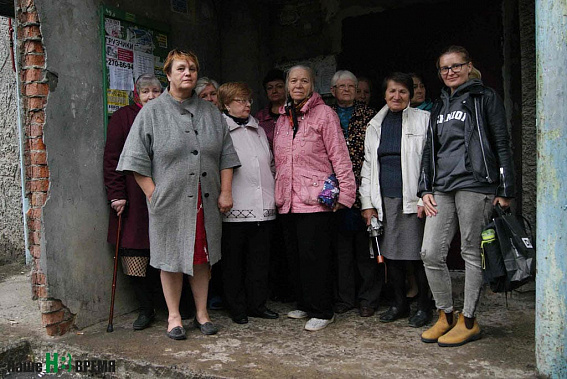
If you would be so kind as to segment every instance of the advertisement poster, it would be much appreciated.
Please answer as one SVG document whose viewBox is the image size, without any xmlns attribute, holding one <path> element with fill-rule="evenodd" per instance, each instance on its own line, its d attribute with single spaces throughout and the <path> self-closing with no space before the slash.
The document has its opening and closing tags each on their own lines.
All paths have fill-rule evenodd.
<svg viewBox="0 0 567 379">
<path fill-rule="evenodd" d="M 107 92 L 107 98 L 108 112 L 113 113 L 120 108 L 129 105 L 129 101 L 128 92 L 126 91 L 109 89 Z"/>
<path fill-rule="evenodd" d="M 134 52 L 134 78 L 138 78 L 140 75 L 154 72 L 154 57 L 152 54 L 148 54 L 143 52 L 135 51 Z"/>
<path fill-rule="evenodd" d="M 133 91 L 134 87 L 133 77 L 134 61 L 133 43 L 113 37 L 107 36 L 106 39 L 106 62 L 109 74 L 109 89 L 123 90 L 128 91 Z"/>
</svg>

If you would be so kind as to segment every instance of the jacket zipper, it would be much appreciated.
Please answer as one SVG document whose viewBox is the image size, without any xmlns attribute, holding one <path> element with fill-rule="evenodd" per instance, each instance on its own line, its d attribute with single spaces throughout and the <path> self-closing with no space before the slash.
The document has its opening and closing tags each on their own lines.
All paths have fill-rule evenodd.
<svg viewBox="0 0 567 379">
<path fill-rule="evenodd" d="M 488 167 L 486 160 L 484 147 L 483 145 L 482 136 L 480 128 L 478 109 L 477 103 L 479 99 L 475 97 L 474 102 L 475 110 L 476 122 L 479 136 L 479 140 L 481 148 L 484 163 L 486 172 L 486 178 L 489 183 L 493 183 L 493 181 L 490 177 Z"/>
<path fill-rule="evenodd" d="M 434 140 L 433 129 L 434 128 L 430 127 L 431 141 L 431 157 L 432 161 L 433 175 L 430 185 L 430 190 L 433 191 L 432 184 L 435 180 L 436 176 L 436 165 L 435 161 L 434 144 Z M 424 181 L 425 179 L 425 171 L 424 173 Z M 434 123 L 437 120 L 433 120 Z"/>
<path fill-rule="evenodd" d="M 501 184 L 503 187 L 503 192 L 506 197 L 507 194 L 506 185 L 504 169 L 503 167 L 500 167 L 500 173 L 501 179 L 500 177 L 501 183 Z"/>
</svg>

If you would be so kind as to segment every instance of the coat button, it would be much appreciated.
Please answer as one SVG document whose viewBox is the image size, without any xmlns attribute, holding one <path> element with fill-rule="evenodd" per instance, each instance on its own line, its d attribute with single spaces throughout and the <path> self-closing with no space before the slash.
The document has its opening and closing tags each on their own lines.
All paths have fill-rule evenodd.
<svg viewBox="0 0 567 379">
<path fill-rule="evenodd" d="M 207 176 L 207 174 L 208 173 L 204 172 L 202 174 L 203 177 Z"/>
<path fill-rule="evenodd" d="M 194 155 L 198 155 L 198 151 L 197 150 L 193 150 L 192 153 Z"/>
<path fill-rule="evenodd" d="M 194 130 L 195 134 L 198 135 L 198 131 L 196 130 Z"/>
<path fill-rule="evenodd" d="M 209 193 L 205 193 L 204 196 L 206 198 L 210 197 L 209 196 Z"/>
</svg>

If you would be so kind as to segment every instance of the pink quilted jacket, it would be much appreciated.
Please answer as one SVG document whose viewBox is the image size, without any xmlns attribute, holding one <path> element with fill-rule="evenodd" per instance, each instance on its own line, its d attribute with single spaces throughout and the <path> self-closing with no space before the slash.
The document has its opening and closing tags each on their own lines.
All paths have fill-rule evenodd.
<svg viewBox="0 0 567 379">
<path fill-rule="evenodd" d="M 317 198 L 323 187 L 325 179 L 334 172 L 339 182 L 340 193 L 338 202 L 347 207 L 351 207 L 355 201 L 356 191 L 355 179 L 348 151 L 337 114 L 328 106 L 324 102 L 318 93 L 314 93 L 302 109 L 303 115 L 298 117 L 299 127 L 295 137 L 290 123 L 290 119 L 285 113 L 284 107 L 280 108 L 280 116 L 277 121 L 274 138 L 274 155 L 276 167 L 276 177 L 275 200 L 280 214 L 290 213 L 309 213 L 331 211 L 327 207 L 318 203 Z"/>
</svg>

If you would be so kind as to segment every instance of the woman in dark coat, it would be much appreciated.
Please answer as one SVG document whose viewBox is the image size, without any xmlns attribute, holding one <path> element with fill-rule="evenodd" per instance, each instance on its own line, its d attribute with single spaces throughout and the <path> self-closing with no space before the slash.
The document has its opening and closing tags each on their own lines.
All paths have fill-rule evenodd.
<svg viewBox="0 0 567 379">
<path fill-rule="evenodd" d="M 107 196 L 112 211 L 110 213 L 107 242 L 116 245 L 118 222 L 118 216 L 122 215 L 122 228 L 120 246 L 120 254 L 124 274 L 129 276 L 139 304 L 139 314 L 133 325 L 134 330 L 140 330 L 148 327 L 155 315 L 152 297 L 153 289 L 152 278 L 157 272 L 149 267 L 149 255 L 148 214 L 144 194 L 132 175 L 117 172 L 116 168 L 127 137 L 135 118 L 142 107 L 149 101 L 158 97 L 161 93 L 161 86 L 159 80 L 151 74 L 144 74 L 137 79 L 135 87 L 135 104 L 121 108 L 114 113 L 108 125 L 107 138 L 104 155 L 104 179 Z"/>
</svg>

